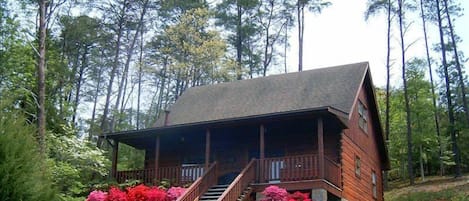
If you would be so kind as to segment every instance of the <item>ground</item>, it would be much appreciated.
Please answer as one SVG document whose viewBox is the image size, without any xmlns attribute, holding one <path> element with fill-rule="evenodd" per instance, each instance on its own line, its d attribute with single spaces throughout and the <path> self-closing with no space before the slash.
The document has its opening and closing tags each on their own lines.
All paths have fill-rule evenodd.
<svg viewBox="0 0 469 201">
<path fill-rule="evenodd" d="M 446 177 L 432 177 L 426 178 L 426 181 L 418 181 L 416 185 L 412 186 L 409 186 L 408 183 L 400 182 L 391 182 L 390 184 L 391 190 L 386 192 L 385 193 L 385 200 L 387 201 L 400 200 L 398 201 L 407 200 L 415 200 L 438 201 L 469 201 L 469 175 L 466 175 L 460 178 Z"/>
</svg>

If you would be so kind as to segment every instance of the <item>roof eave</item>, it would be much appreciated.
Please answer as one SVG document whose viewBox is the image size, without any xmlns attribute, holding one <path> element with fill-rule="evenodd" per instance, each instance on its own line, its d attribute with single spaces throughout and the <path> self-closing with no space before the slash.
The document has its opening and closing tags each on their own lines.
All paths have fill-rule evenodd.
<svg viewBox="0 0 469 201">
<path fill-rule="evenodd" d="M 153 135 L 156 133 L 166 133 L 173 130 L 182 129 L 186 129 L 192 127 L 211 127 L 215 125 L 225 124 L 229 123 L 233 123 L 243 121 L 258 120 L 293 115 L 299 115 L 309 113 L 319 114 L 323 113 L 332 115 L 340 122 L 343 128 L 348 128 L 348 113 L 342 111 L 336 108 L 329 106 L 322 107 L 283 112 L 279 112 L 266 114 L 241 117 L 199 122 L 194 123 L 180 124 L 164 126 L 135 130 L 124 131 L 111 133 L 107 133 L 100 136 L 102 138 L 118 139 L 138 137 L 142 136 Z"/>
</svg>

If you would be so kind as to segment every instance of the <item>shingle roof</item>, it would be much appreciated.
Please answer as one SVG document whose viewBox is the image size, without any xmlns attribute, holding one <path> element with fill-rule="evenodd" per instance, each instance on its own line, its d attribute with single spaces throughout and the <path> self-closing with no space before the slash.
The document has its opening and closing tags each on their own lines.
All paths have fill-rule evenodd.
<svg viewBox="0 0 469 201">
<path fill-rule="evenodd" d="M 333 107 L 349 115 L 351 111 L 355 97 L 368 68 L 368 62 L 361 63 L 351 64 L 292 73 L 275 75 L 247 80 L 236 81 L 207 86 L 193 87 L 184 92 L 172 106 L 168 118 L 167 126 L 185 124 L 198 123 L 247 117 L 293 111 L 297 111 L 325 107 Z M 164 114 L 155 124 L 155 127 L 161 127 L 164 123 Z"/>
</svg>

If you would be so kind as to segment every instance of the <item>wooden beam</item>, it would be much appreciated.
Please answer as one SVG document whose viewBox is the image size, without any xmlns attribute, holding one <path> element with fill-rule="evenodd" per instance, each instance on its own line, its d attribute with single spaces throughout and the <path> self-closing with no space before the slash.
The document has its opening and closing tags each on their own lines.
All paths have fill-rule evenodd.
<svg viewBox="0 0 469 201">
<path fill-rule="evenodd" d="M 259 166 L 260 168 L 259 172 L 260 178 L 266 178 L 264 176 L 264 167 L 265 149 L 265 139 L 264 132 L 265 134 L 265 129 L 263 124 L 261 124 L 260 127 L 260 150 L 260 154 L 259 159 L 260 157 L 260 164 Z M 266 182 L 262 179 L 258 182 Z"/>
<path fill-rule="evenodd" d="M 210 131 L 207 127 L 206 132 L 206 139 L 205 156 L 205 169 L 207 170 L 209 166 L 210 162 L 210 148 L 211 144 L 210 146 L 211 140 L 210 142 L 211 135 Z"/>
<path fill-rule="evenodd" d="M 114 140 L 114 144 L 112 144 L 112 159 L 111 176 L 116 179 L 117 179 L 117 168 L 118 156 L 118 152 L 119 142 L 116 140 Z"/>
<path fill-rule="evenodd" d="M 317 133 L 318 137 L 317 141 L 318 145 L 318 160 L 319 174 L 319 178 L 323 179 L 325 174 L 323 173 L 325 172 L 324 167 L 325 169 L 324 162 L 324 137 L 323 120 L 320 116 L 317 120 Z"/>
<path fill-rule="evenodd" d="M 160 136 L 158 135 L 156 136 L 155 145 L 155 151 L 154 168 L 154 179 L 158 180 L 161 178 L 158 178 L 159 161 L 160 149 Z"/>
<path fill-rule="evenodd" d="M 264 159 L 265 157 L 265 139 L 264 135 L 265 129 L 263 124 L 261 124 L 260 127 L 260 159 Z"/>
</svg>

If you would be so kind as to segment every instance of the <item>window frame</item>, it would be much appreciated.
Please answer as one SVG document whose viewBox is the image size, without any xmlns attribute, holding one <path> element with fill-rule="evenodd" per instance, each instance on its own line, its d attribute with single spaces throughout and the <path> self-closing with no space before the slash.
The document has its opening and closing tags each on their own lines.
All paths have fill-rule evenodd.
<svg viewBox="0 0 469 201">
<path fill-rule="evenodd" d="M 357 154 L 355 157 L 355 173 L 356 177 L 360 178 L 361 176 L 361 160 L 359 156 Z"/>
<path fill-rule="evenodd" d="M 358 122 L 359 127 L 367 134 L 368 132 L 368 110 L 364 103 L 360 100 L 358 102 L 358 109 L 357 107 L 359 117 Z"/>
<path fill-rule="evenodd" d="M 372 194 L 373 198 L 375 198 L 376 200 L 377 196 L 377 175 L 375 171 L 373 170 L 372 169 L 371 178 L 372 190 Z"/>
</svg>

